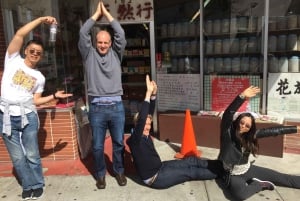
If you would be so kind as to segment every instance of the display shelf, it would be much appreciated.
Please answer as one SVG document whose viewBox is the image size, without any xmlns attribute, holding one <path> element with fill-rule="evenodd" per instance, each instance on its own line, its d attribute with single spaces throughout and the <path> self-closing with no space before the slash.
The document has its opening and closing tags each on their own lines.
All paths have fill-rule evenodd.
<svg viewBox="0 0 300 201">
<path fill-rule="evenodd" d="M 151 57 L 153 56 L 150 52 L 150 39 L 149 32 L 142 23 L 138 24 L 122 24 L 126 35 L 126 39 L 127 43 L 121 64 L 122 68 L 122 72 L 123 94 L 122 98 L 123 100 L 125 111 L 125 132 L 130 132 L 130 130 L 133 126 L 133 115 L 138 111 L 140 103 L 144 100 L 145 92 L 146 88 L 145 81 L 145 75 L 151 73 Z"/>
</svg>

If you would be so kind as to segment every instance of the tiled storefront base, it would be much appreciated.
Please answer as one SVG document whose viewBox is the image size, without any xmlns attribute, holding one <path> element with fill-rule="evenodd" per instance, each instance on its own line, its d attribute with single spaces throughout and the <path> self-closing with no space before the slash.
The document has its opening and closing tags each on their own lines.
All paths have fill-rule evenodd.
<svg viewBox="0 0 300 201">
<path fill-rule="evenodd" d="M 47 109 L 38 111 L 39 116 L 40 120 L 39 141 L 39 147 L 42 160 L 74 160 L 79 158 L 79 155 L 77 139 L 77 130 L 75 118 L 75 115 L 72 108 L 68 108 L 64 109 Z M 0 162 L 10 162 L 10 159 L 3 141 L 1 137 L 0 142 Z"/>
<path fill-rule="evenodd" d="M 284 140 L 284 150 L 282 150 L 286 153 L 289 153 L 300 154 L 300 133 L 295 134 L 285 135 Z M 288 121 L 284 124 L 289 125 L 296 125 L 300 126 L 300 122 L 299 121 L 297 122 Z"/>
<path fill-rule="evenodd" d="M 72 107 L 67 109 L 54 109 L 40 110 L 39 113 L 40 120 L 39 143 L 41 156 L 43 161 L 71 160 L 75 160 L 80 159 L 78 148 L 77 134 L 77 127 L 75 119 L 75 115 Z M 283 152 L 287 153 L 291 153 L 300 154 L 300 133 L 295 134 L 287 135 L 284 135 Z M 11 162 L 5 146 L 1 137 L 0 139 L 0 163 L 9 163 Z M 285 125 L 300 125 L 300 122 L 286 122 Z"/>
</svg>

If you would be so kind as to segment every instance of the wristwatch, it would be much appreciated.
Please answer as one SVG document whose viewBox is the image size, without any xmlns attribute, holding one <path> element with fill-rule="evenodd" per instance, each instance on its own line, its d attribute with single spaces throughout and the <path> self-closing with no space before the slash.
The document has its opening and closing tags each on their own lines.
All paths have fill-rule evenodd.
<svg viewBox="0 0 300 201">
<path fill-rule="evenodd" d="M 245 99 L 245 96 L 241 94 L 238 96 L 242 99 Z"/>
</svg>

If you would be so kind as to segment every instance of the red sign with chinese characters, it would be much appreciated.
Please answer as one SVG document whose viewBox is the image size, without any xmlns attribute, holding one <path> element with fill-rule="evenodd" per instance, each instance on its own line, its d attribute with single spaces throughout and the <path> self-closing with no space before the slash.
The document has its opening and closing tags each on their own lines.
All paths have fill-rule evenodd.
<svg viewBox="0 0 300 201">
<path fill-rule="evenodd" d="M 249 78 L 233 78 L 217 77 L 212 79 L 212 110 L 215 111 L 224 111 L 227 107 L 239 93 L 240 93 L 245 89 L 250 86 L 249 82 Z M 249 101 L 245 101 L 238 111 L 242 112 L 246 111 L 249 104 Z"/>
<path fill-rule="evenodd" d="M 104 4 L 108 11 L 120 22 L 134 22 L 153 21 L 154 19 L 154 13 L 153 0 L 103 0 Z M 97 5 L 99 1 L 99 0 L 92 0 L 92 4 L 95 9 Z"/>
</svg>

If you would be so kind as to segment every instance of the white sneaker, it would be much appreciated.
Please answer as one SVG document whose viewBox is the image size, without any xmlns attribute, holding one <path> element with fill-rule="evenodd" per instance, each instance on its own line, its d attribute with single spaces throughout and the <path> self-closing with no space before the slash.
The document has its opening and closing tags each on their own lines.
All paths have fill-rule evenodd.
<svg viewBox="0 0 300 201">
<path fill-rule="evenodd" d="M 275 189 L 276 187 L 272 182 L 268 181 L 263 181 L 256 178 L 252 178 L 253 181 L 255 181 L 259 182 L 261 187 L 262 187 L 262 190 L 271 190 L 271 191 Z"/>
</svg>

